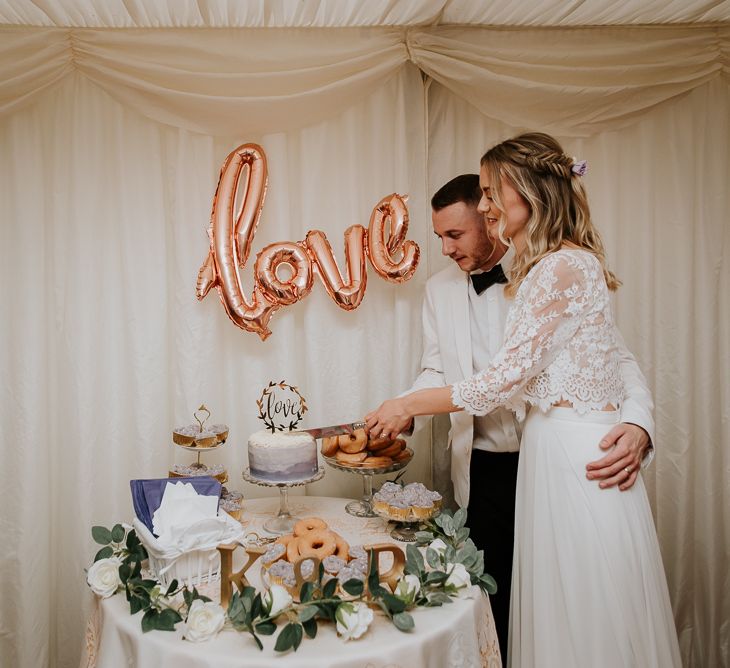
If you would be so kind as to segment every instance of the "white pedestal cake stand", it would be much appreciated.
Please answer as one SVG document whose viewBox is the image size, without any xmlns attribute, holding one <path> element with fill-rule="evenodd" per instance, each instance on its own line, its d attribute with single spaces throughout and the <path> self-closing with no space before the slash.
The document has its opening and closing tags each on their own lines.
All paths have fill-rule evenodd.
<svg viewBox="0 0 730 668">
<path fill-rule="evenodd" d="M 363 482 L 363 497 L 358 501 L 352 501 L 346 505 L 346 512 L 351 515 L 359 517 L 367 517 L 369 518 L 379 516 L 372 510 L 372 476 L 391 473 L 405 468 L 411 460 L 413 454 L 411 451 L 411 458 L 403 462 L 396 462 L 385 467 L 371 468 L 361 468 L 345 465 L 333 458 L 323 457 L 328 465 L 338 470 L 361 475 Z"/>
<path fill-rule="evenodd" d="M 292 482 L 279 482 L 263 480 L 252 476 L 249 468 L 243 469 L 242 476 L 245 481 L 261 486 L 268 487 L 278 487 L 280 496 L 280 507 L 277 516 L 266 521 L 263 526 L 266 531 L 273 534 L 284 534 L 291 533 L 295 524 L 299 518 L 291 515 L 288 504 L 288 489 L 292 487 L 300 486 L 318 481 L 325 475 L 325 470 L 322 466 L 312 477 L 304 480 Z"/>
</svg>

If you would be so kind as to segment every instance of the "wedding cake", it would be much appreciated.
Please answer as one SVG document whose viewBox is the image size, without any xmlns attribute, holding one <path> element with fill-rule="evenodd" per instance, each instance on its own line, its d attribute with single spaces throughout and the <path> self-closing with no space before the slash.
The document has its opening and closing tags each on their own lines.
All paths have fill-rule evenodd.
<svg viewBox="0 0 730 668">
<path fill-rule="evenodd" d="M 285 483 L 304 481 L 312 477 L 318 472 L 317 450 L 315 440 L 309 433 L 300 431 L 280 432 L 272 432 L 268 430 L 261 430 L 251 435 L 248 440 L 248 453 L 250 473 L 252 477 L 268 482 Z"/>
</svg>

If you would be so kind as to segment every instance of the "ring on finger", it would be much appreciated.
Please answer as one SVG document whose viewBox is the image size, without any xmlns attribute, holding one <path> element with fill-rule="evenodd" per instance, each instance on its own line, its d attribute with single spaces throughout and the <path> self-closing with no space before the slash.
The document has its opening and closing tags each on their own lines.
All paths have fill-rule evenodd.
<svg viewBox="0 0 730 668">
<path fill-rule="evenodd" d="M 631 467 L 627 466 L 622 469 L 628 474 L 630 475 L 632 471 Z"/>
</svg>

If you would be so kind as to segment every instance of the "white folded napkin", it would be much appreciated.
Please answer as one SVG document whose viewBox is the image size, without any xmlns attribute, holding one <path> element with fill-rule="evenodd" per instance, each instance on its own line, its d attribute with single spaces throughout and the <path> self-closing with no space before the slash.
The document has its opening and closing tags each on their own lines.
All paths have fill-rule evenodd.
<svg viewBox="0 0 730 668">
<path fill-rule="evenodd" d="M 214 534 L 225 532 L 225 522 L 221 523 L 218 519 L 218 496 L 207 496 L 199 495 L 190 483 L 167 483 L 163 495 L 160 507 L 153 514 L 153 531 L 157 536 L 161 548 L 176 548 L 183 551 L 193 549 L 198 544 L 211 542 L 214 538 Z"/>
</svg>

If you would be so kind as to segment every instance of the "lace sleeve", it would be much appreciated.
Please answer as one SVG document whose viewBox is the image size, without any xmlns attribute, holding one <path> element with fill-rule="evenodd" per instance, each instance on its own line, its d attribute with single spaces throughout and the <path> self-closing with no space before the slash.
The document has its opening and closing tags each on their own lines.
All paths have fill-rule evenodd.
<svg viewBox="0 0 730 668">
<path fill-rule="evenodd" d="M 522 402 L 516 400 L 519 392 L 529 380 L 541 372 L 567 344 L 576 332 L 583 318 L 593 302 L 596 290 L 596 272 L 588 262 L 596 260 L 586 253 L 558 252 L 546 257 L 535 265 L 520 287 L 508 318 L 504 344 L 486 369 L 452 387 L 452 403 L 475 415 L 484 415 L 502 405 L 524 412 Z"/>
</svg>

